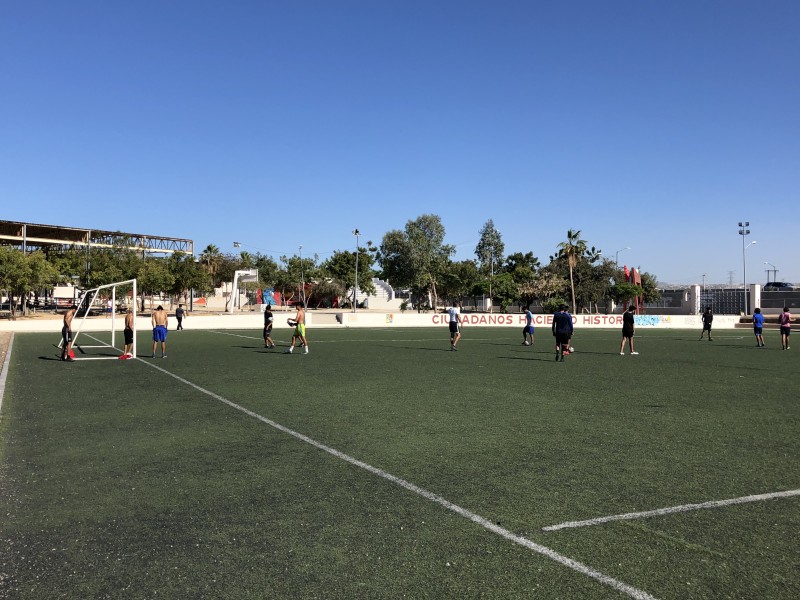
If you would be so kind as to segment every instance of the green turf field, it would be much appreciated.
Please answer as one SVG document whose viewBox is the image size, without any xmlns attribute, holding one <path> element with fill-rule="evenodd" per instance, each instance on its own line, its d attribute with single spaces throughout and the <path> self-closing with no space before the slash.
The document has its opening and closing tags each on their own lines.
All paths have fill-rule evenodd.
<svg viewBox="0 0 800 600">
<path fill-rule="evenodd" d="M 515 598 L 560 599 L 647 598 L 797 598 L 800 587 L 800 383 L 797 350 L 780 351 L 776 332 L 768 332 L 766 349 L 757 349 L 749 331 L 717 331 L 713 342 L 698 342 L 698 332 L 645 330 L 637 333 L 638 356 L 620 356 L 618 331 L 578 331 L 574 340 L 577 352 L 556 364 L 549 332 L 539 330 L 534 348 L 522 346 L 518 330 L 468 328 L 457 352 L 450 352 L 445 329 L 311 330 L 309 355 L 263 350 L 259 331 L 170 331 L 167 359 L 151 359 L 146 334 L 139 335 L 141 361 L 56 361 L 57 334 L 16 334 L 0 421 L 0 598 Z M 557 524 L 776 492 L 796 494 L 725 506 L 546 530 Z"/>
</svg>

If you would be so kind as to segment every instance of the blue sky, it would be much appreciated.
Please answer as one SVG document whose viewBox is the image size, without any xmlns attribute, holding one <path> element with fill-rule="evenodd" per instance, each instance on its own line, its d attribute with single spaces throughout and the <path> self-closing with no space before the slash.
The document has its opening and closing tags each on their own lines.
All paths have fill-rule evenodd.
<svg viewBox="0 0 800 600">
<path fill-rule="evenodd" d="M 663 282 L 677 283 L 742 281 L 742 245 L 737 222 L 749 219 L 748 281 L 764 281 L 765 260 L 779 268 L 778 278 L 800 283 L 800 252 L 798 248 L 800 161 L 800 3 L 793 1 L 570 1 L 405 1 L 104 2 L 4 2 L 0 28 L 0 218 L 193 239 L 198 253 L 211 242 L 228 253 L 239 240 L 244 250 L 269 254 L 317 253 L 322 260 L 338 249 L 355 248 L 354 227 L 374 242 L 425 212 L 440 215 L 459 259 L 472 258 L 480 229 L 490 217 L 503 236 L 507 252 L 533 251 L 544 263 L 571 227 L 612 258 L 620 248 L 619 261 L 653 273 Z"/>
</svg>

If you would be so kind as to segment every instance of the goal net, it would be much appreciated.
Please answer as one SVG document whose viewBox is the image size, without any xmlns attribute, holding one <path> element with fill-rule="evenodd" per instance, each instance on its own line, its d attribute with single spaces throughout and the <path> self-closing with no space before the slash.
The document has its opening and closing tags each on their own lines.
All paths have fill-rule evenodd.
<svg viewBox="0 0 800 600">
<path fill-rule="evenodd" d="M 118 359 L 124 348 L 124 339 L 125 317 L 130 311 L 132 315 L 133 343 L 132 355 L 136 358 L 136 313 L 137 279 L 124 281 L 104 285 L 84 291 L 77 304 L 77 310 L 72 322 L 72 346 L 76 360 L 91 360 Z M 128 304 L 129 291 L 131 294 Z"/>
</svg>

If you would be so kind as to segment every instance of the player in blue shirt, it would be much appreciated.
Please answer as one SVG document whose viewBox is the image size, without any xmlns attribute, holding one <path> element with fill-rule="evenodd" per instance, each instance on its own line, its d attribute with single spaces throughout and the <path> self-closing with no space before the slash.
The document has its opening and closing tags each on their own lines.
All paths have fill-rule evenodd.
<svg viewBox="0 0 800 600">
<path fill-rule="evenodd" d="M 532 322 L 533 318 L 533 314 L 530 310 L 530 305 L 526 305 L 524 310 L 525 318 L 525 325 L 522 332 L 523 336 L 523 340 L 522 345 L 528 345 L 533 346 L 534 340 L 534 327 Z"/>
<path fill-rule="evenodd" d="M 754 308 L 753 320 L 754 332 L 756 339 L 757 343 L 757 347 L 764 347 L 763 332 L 764 317 L 762 313 L 760 308 Z"/>
</svg>

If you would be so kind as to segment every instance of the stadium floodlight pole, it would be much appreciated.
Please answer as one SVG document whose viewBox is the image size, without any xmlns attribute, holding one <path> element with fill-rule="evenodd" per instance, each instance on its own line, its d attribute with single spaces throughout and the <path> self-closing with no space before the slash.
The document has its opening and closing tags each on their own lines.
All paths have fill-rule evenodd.
<svg viewBox="0 0 800 600">
<path fill-rule="evenodd" d="M 772 273 L 772 280 L 773 282 L 777 281 L 777 274 L 778 270 L 776 266 L 771 263 L 765 260 L 764 264 L 772 267 L 772 269 L 766 269 L 767 275 L 767 283 L 770 283 L 770 273 Z"/>
<path fill-rule="evenodd" d="M 625 250 L 629 250 L 632 248 L 630 247 L 625 247 L 625 248 L 618 250 L 615 253 L 615 267 L 618 268 L 618 257 L 619 253 L 625 251 Z"/>
<path fill-rule="evenodd" d="M 300 266 L 301 272 L 301 297 L 304 310 L 306 308 L 305 291 L 304 276 L 304 272 L 302 260 L 302 251 L 303 247 L 301 244 L 299 247 Z"/>
<path fill-rule="evenodd" d="M 357 228 L 352 231 L 352 233 L 356 238 L 355 272 L 354 298 L 353 307 L 353 312 L 356 312 L 358 301 L 357 302 L 358 294 L 358 270 L 359 248 L 359 237 L 361 234 Z"/>
<path fill-rule="evenodd" d="M 739 229 L 738 232 L 742 237 L 742 248 L 743 270 L 743 284 L 744 306 L 744 311 L 745 315 L 748 314 L 748 305 L 746 267 L 746 255 L 745 253 L 746 249 L 750 244 L 746 245 L 746 238 L 750 233 L 748 221 L 738 222 Z"/>
</svg>

